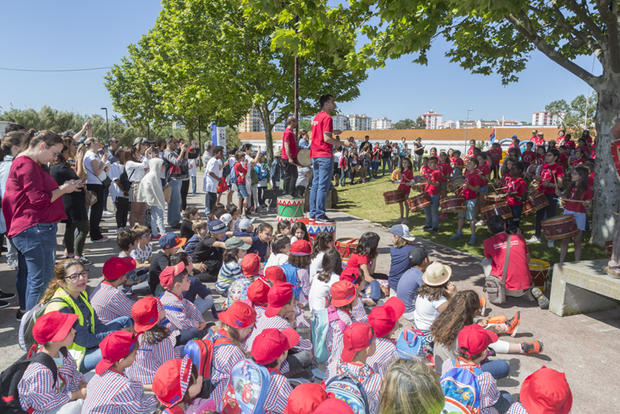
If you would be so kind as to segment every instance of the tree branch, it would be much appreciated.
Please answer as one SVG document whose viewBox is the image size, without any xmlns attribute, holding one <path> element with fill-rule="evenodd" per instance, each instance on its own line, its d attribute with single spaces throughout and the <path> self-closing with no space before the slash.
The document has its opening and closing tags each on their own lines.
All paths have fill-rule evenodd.
<svg viewBox="0 0 620 414">
<path fill-rule="evenodd" d="M 609 0 L 597 0 L 597 6 L 603 20 L 606 24 L 607 28 L 607 44 L 609 51 L 609 60 L 613 73 L 620 73 L 620 45 L 618 35 L 618 20 L 614 12 L 610 8 L 610 6 L 618 8 L 615 0 L 612 4 Z"/>
<path fill-rule="evenodd" d="M 566 32 L 572 34 L 575 38 L 575 43 L 571 42 L 571 46 L 576 49 L 577 49 L 586 44 L 593 52 L 597 49 L 601 49 L 601 45 L 593 35 L 590 39 L 585 32 L 575 29 L 572 25 L 567 22 L 565 16 L 561 11 L 559 7 L 551 7 L 554 13 L 560 26 L 563 27 Z M 540 16 L 544 12 L 540 9 L 530 4 L 529 8 Z"/>
<path fill-rule="evenodd" d="M 596 25 L 590 14 L 588 13 L 586 5 L 583 2 L 580 6 L 576 0 L 566 0 L 565 3 L 567 8 L 573 12 L 578 17 L 583 21 L 584 25 L 589 29 L 593 36 L 602 47 L 605 41 L 605 36 L 603 32 L 600 27 Z"/>
</svg>

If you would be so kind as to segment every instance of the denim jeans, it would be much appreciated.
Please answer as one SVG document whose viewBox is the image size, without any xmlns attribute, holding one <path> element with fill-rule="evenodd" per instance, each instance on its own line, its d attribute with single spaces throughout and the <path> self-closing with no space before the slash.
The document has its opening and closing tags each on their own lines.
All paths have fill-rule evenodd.
<svg viewBox="0 0 620 414">
<path fill-rule="evenodd" d="M 208 216 L 211 212 L 216 203 L 217 199 L 217 193 L 207 192 L 205 194 L 205 215 Z"/>
<path fill-rule="evenodd" d="M 192 187 L 192 193 L 195 194 L 196 194 L 197 185 L 196 182 L 196 176 L 190 176 Z"/>
<path fill-rule="evenodd" d="M 426 226 L 434 229 L 438 228 L 438 218 L 439 214 L 438 212 L 440 195 L 439 194 L 435 195 L 430 195 L 431 202 L 430 206 L 424 208 L 425 213 L 426 217 Z"/>
<path fill-rule="evenodd" d="M 101 351 L 99 347 L 94 347 L 86 350 L 85 355 L 79 368 L 80 372 L 85 373 L 94 369 L 97 364 L 102 358 Z M 131 327 L 134 324 L 131 318 L 126 316 L 122 316 L 111 321 L 104 325 L 108 327 L 115 325 L 113 330 L 119 330 Z M 111 330 L 110 333 L 114 331 Z"/>
<path fill-rule="evenodd" d="M 151 231 L 153 235 L 162 235 L 166 233 L 165 229 L 163 215 L 163 211 L 161 207 L 157 206 L 150 206 L 151 214 Z"/>
<path fill-rule="evenodd" d="M 171 178 L 168 183 L 171 187 L 171 194 L 170 201 L 168 204 L 167 218 L 168 226 L 175 227 L 179 225 L 181 218 L 181 192 L 182 180 Z"/>
<path fill-rule="evenodd" d="M 18 262 L 17 287 L 20 304 L 20 308 L 28 310 L 36 305 L 47 287 L 49 282 L 53 275 L 56 256 L 56 243 L 57 223 L 41 223 L 28 228 L 12 238 L 12 241 L 18 252 Z"/>
<path fill-rule="evenodd" d="M 482 371 L 490 373 L 495 379 L 499 379 L 507 377 L 509 375 L 510 367 L 506 361 L 502 360 L 489 360 L 489 361 L 482 363 L 481 366 Z"/>
<path fill-rule="evenodd" d="M 327 192 L 329 190 L 333 173 L 333 162 L 331 157 L 312 158 L 313 174 L 312 186 L 310 196 L 310 204 L 309 213 L 310 217 L 318 218 L 325 215 Z"/>
<path fill-rule="evenodd" d="M 382 158 L 382 170 L 384 175 L 386 171 L 386 164 L 387 166 L 388 171 L 390 174 L 392 170 L 391 159 L 391 158 Z"/>
<path fill-rule="evenodd" d="M 506 391 L 500 391 L 500 395 L 498 400 L 493 407 L 501 414 L 503 414 L 507 412 L 514 401 L 511 394 Z"/>
<path fill-rule="evenodd" d="M 341 167 L 340 170 L 340 186 L 341 186 L 345 185 L 346 181 L 346 178 L 349 178 L 349 170 L 345 168 Z"/>
</svg>

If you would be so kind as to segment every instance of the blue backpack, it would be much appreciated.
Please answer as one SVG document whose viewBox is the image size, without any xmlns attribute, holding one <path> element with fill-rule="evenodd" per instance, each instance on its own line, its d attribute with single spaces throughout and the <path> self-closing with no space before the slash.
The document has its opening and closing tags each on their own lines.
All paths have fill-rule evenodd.
<svg viewBox="0 0 620 414">
<path fill-rule="evenodd" d="M 432 349 L 426 338 L 422 332 L 413 328 L 409 328 L 402 331 L 396 343 L 397 352 L 400 358 L 417 360 L 434 365 L 434 361 Z"/>
<path fill-rule="evenodd" d="M 223 399 L 222 406 L 218 412 L 225 414 L 265 414 L 264 407 L 269 392 L 270 378 L 269 371 L 265 368 L 248 359 L 243 359 L 236 364 L 231 370 L 230 377 Z"/>
<path fill-rule="evenodd" d="M 442 413 L 469 414 L 480 414 L 481 390 L 476 377 L 484 372 L 479 367 L 469 364 L 461 364 L 458 358 L 455 362 L 455 367 L 447 371 L 441 378 L 441 385 L 445 398 L 445 404 Z"/>
<path fill-rule="evenodd" d="M 330 306 L 327 308 L 319 310 L 313 312 L 311 320 L 311 326 L 313 349 L 314 355 L 317 362 L 322 363 L 328 360 L 330 353 L 327 347 L 326 341 L 330 323 L 335 320 L 339 321 L 339 326 L 342 332 L 343 332 L 346 326 L 344 322 L 340 320 L 335 307 Z"/>
<path fill-rule="evenodd" d="M 293 291 L 295 299 L 298 299 L 299 293 L 301 292 L 301 288 L 298 283 L 297 274 L 298 268 L 288 263 L 279 266 L 283 269 L 285 274 L 287 282 L 292 284 L 294 286 Z"/>
<path fill-rule="evenodd" d="M 370 410 L 366 393 L 361 383 L 352 378 L 346 374 L 334 377 L 327 382 L 325 391 L 328 393 L 333 393 L 334 397 L 345 402 L 352 409 L 355 414 L 370 414 Z"/>
</svg>

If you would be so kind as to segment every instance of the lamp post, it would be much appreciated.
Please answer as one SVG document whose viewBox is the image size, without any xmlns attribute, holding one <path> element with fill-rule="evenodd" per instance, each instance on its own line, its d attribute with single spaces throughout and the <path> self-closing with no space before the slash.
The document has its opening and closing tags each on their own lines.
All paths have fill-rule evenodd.
<svg viewBox="0 0 620 414">
<path fill-rule="evenodd" d="M 467 154 L 468 138 L 468 130 L 469 128 L 467 127 L 470 115 L 470 113 L 474 110 L 472 109 L 467 109 L 466 126 L 466 135 L 465 150 L 465 154 Z"/>
<path fill-rule="evenodd" d="M 107 107 L 101 107 L 100 109 L 105 111 L 106 126 L 107 138 L 108 143 L 110 139 L 109 121 L 108 118 L 108 111 Z"/>
</svg>

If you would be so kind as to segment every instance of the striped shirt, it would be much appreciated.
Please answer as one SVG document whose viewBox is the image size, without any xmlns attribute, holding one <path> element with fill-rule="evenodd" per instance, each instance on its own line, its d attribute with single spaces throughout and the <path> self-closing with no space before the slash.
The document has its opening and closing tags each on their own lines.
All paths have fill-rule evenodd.
<svg viewBox="0 0 620 414">
<path fill-rule="evenodd" d="M 287 379 L 276 370 L 269 369 L 270 373 L 270 378 L 269 391 L 265 401 L 264 408 L 265 414 L 283 414 L 288 401 L 289 395 L 292 390 L 292 388 Z"/>
<path fill-rule="evenodd" d="M 368 321 L 368 316 L 365 309 L 362 301 L 360 297 L 358 297 L 356 301 L 355 301 L 353 305 L 351 314 L 353 321 L 367 323 Z"/>
<path fill-rule="evenodd" d="M 106 324 L 117 318 L 124 316 L 131 318 L 131 309 L 134 303 L 130 298 L 117 288 L 103 281 L 94 290 L 90 297 L 90 303 L 101 322 Z"/>
<path fill-rule="evenodd" d="M 124 370 L 127 377 L 134 381 L 139 382 L 144 385 L 152 384 L 154 375 L 158 368 L 165 362 L 171 359 L 175 358 L 174 350 L 175 344 L 175 339 L 170 335 L 157 344 L 150 344 L 144 343 L 143 336 L 138 336 L 139 347 L 137 353 L 136 359 L 132 365 Z"/>
<path fill-rule="evenodd" d="M 136 245 L 135 249 L 130 252 L 130 256 L 136 260 L 136 262 L 141 264 L 148 263 L 150 258 L 152 254 L 152 247 L 150 243 L 146 245 L 144 249 L 142 249 L 138 246 Z"/>
<path fill-rule="evenodd" d="M 162 296 L 160 300 L 166 310 L 166 314 L 167 318 L 170 322 L 170 328 L 172 331 L 177 330 L 182 330 L 192 328 L 198 328 L 200 324 L 204 321 L 202 315 L 195 305 L 186 299 L 177 296 L 170 291 L 166 291 Z"/>
<path fill-rule="evenodd" d="M 506 413 L 507 414 L 528 414 L 527 410 L 526 410 L 520 402 L 514 402 L 510 407 Z"/>
<path fill-rule="evenodd" d="M 254 305 L 253 307 L 256 313 L 256 320 L 258 323 L 258 320 L 265 317 L 264 315 L 266 308 L 266 307 L 258 305 Z"/>
<path fill-rule="evenodd" d="M 264 329 L 272 328 L 281 330 L 293 327 L 290 322 L 278 315 L 272 317 L 264 317 L 259 320 L 257 320 L 256 325 L 252 333 L 246 342 L 246 350 L 250 351 L 254 340 Z M 300 338 L 300 342 L 295 348 L 302 351 L 304 350 L 308 351 L 312 351 L 312 342 L 304 338 Z"/>
<path fill-rule="evenodd" d="M 481 410 L 481 414 L 497 414 L 497 410 L 493 407 L 499 399 L 500 395 L 495 378 L 489 372 L 484 372 L 476 377 L 481 393 L 480 399 L 481 398 L 480 404 Z M 455 360 L 446 360 L 442 366 L 442 376 L 451 369 L 455 367 Z M 464 364 L 460 365 L 464 367 Z M 479 365 L 477 365 L 478 369 Z"/>
<path fill-rule="evenodd" d="M 101 375 L 95 375 L 90 381 L 87 386 L 87 394 L 82 409 L 82 413 L 95 414 L 120 414 L 149 413 L 154 411 L 158 404 L 154 396 L 146 396 L 143 391 L 143 385 L 138 382 L 132 381 L 124 375 L 115 371 L 109 369 Z"/>
<path fill-rule="evenodd" d="M 383 378 L 384 377 L 388 367 L 391 362 L 399 358 L 395 344 L 390 338 L 377 338 L 376 343 L 376 351 L 367 359 L 366 364 L 368 365 Z"/>
<path fill-rule="evenodd" d="M 329 351 L 328 366 L 328 371 L 327 373 L 328 377 L 335 376 L 338 364 L 340 363 L 340 359 L 343 347 L 343 333 L 344 329 L 341 329 L 341 323 L 337 320 L 335 320 L 330 323 L 327 335 L 326 342 L 327 350 Z M 337 308 L 337 314 L 341 322 L 346 326 L 350 325 L 352 321 L 351 317 L 345 312 Z"/>
<path fill-rule="evenodd" d="M 238 279 L 244 278 L 241 267 L 237 261 L 232 261 L 222 265 L 219 272 L 217 280 L 215 284 L 216 290 L 219 294 L 223 295 L 227 294 L 228 290 L 233 282 Z"/>
<path fill-rule="evenodd" d="M 228 382 L 230 378 L 230 373 L 235 364 L 247 357 L 242 349 L 233 344 L 221 344 L 213 350 L 211 381 L 215 388 L 210 396 L 215 402 L 217 407 L 221 407 Z M 227 336 L 225 330 L 218 330 L 213 337 L 213 341 Z"/>
<path fill-rule="evenodd" d="M 77 371 L 76 362 L 68 352 L 67 356 L 63 356 L 62 366 L 58 367 L 58 376 L 55 386 L 53 373 L 44 365 L 37 362 L 31 362 L 26 369 L 22 378 L 18 384 L 18 392 L 22 409 L 28 411 L 33 414 L 43 414 L 57 409 L 70 402 L 71 393 L 75 391 L 79 388 L 79 383 L 84 380 L 83 375 Z"/>
<path fill-rule="evenodd" d="M 378 411 L 380 396 L 380 392 L 382 384 L 382 380 L 381 376 L 373 371 L 371 367 L 366 364 L 364 364 L 353 362 L 349 363 L 342 361 L 337 368 L 337 374 L 338 376 L 346 374 L 355 380 L 361 383 L 366 393 L 370 411 L 370 413 L 377 413 Z"/>
</svg>

